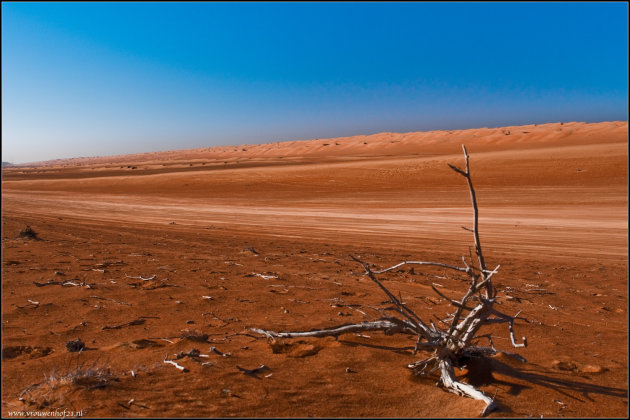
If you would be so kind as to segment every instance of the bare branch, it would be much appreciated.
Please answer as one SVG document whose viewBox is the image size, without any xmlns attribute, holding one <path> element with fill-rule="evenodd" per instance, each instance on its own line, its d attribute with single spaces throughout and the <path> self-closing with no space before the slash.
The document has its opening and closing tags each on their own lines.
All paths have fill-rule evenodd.
<svg viewBox="0 0 630 420">
<path fill-rule="evenodd" d="M 437 360 L 437 358 L 435 355 L 420 361 L 418 361 L 407 365 L 408 368 L 413 370 L 415 375 L 423 375 L 425 370 L 429 365 Z"/>
<path fill-rule="evenodd" d="M 89 298 L 93 298 L 95 299 L 111 301 L 119 304 L 128 306 L 132 306 L 132 304 L 127 303 L 120 301 L 118 301 L 114 299 L 92 295 L 94 296 L 89 296 Z"/>
<path fill-rule="evenodd" d="M 464 171 L 463 171 L 457 167 L 453 165 L 449 164 L 448 165 L 449 167 L 456 172 L 464 176 L 467 176 L 467 173 Z"/>
<path fill-rule="evenodd" d="M 130 276 L 125 273 L 125 277 L 127 278 L 134 279 L 139 279 L 144 281 L 148 281 L 153 280 L 157 278 L 157 274 L 155 274 L 151 277 L 146 278 L 141 276 Z"/>
<path fill-rule="evenodd" d="M 184 367 L 171 360 L 167 360 L 168 356 L 165 356 L 165 358 L 163 361 L 163 363 L 172 365 L 176 368 L 183 372 L 189 372 L 187 371 L 189 370 Z"/>
<path fill-rule="evenodd" d="M 494 400 L 472 386 L 458 381 L 455 375 L 454 370 L 450 362 L 446 360 L 440 360 L 439 364 L 441 372 L 441 381 L 444 387 L 455 394 L 472 398 L 483 401 L 486 405 L 484 409 L 481 411 L 480 416 L 485 416 L 496 408 L 496 404 Z"/>
<path fill-rule="evenodd" d="M 442 263 L 433 262 L 415 261 L 405 261 L 390 267 L 382 270 L 376 271 L 372 271 L 373 274 L 381 274 L 392 270 L 404 265 L 409 264 L 425 265 L 432 266 L 436 266 L 450 269 L 462 272 L 468 272 L 468 269 Z"/>
<path fill-rule="evenodd" d="M 474 294 L 474 288 L 472 285 L 462 299 L 461 302 L 456 311 L 451 322 L 451 327 L 449 330 L 448 334 L 450 337 L 457 326 L 457 324 L 464 308 L 464 306 L 468 299 Z M 475 282 L 475 278 L 473 274 L 473 285 Z"/>
<path fill-rule="evenodd" d="M 525 336 L 522 337 L 522 343 L 518 345 L 515 341 L 513 327 L 514 322 L 512 321 L 508 324 L 509 326 L 510 338 L 513 346 L 516 348 L 523 347 L 527 347 L 527 340 Z"/>
<path fill-rule="evenodd" d="M 332 336 L 337 337 L 343 334 L 367 331 L 373 331 L 382 330 L 389 334 L 400 333 L 417 334 L 415 326 L 406 321 L 402 321 L 395 318 L 389 318 L 371 322 L 364 322 L 357 324 L 346 324 L 326 329 L 322 329 L 298 332 L 279 332 L 267 331 L 253 327 L 251 331 L 271 337 L 287 338 L 300 337 L 323 337 Z"/>
<path fill-rule="evenodd" d="M 473 308 L 466 306 L 462 305 L 462 303 L 455 300 L 449 298 L 442 293 L 433 285 L 431 285 L 432 289 L 440 296 L 449 302 L 453 305 L 457 307 L 461 307 L 466 310 L 471 311 Z"/>
<path fill-rule="evenodd" d="M 503 322 L 508 322 L 509 328 L 510 337 L 512 344 L 515 348 L 527 347 L 527 341 L 526 337 L 522 336 L 522 343 L 518 345 L 515 341 L 513 327 L 515 319 L 522 319 L 529 323 L 527 319 L 517 316 L 522 312 L 520 310 L 516 315 L 512 317 L 502 313 L 493 308 L 491 310 L 493 314 L 499 317 L 505 321 Z"/>
<path fill-rule="evenodd" d="M 469 157 L 465 145 L 462 145 L 466 163 L 466 170 L 464 171 L 454 166 L 449 164 L 449 167 L 466 178 L 468 184 L 473 210 L 473 227 L 474 241 L 476 252 L 481 270 L 485 272 L 486 268 L 479 237 L 478 228 L 478 210 L 475 191 L 471 180 L 469 162 Z"/>
<path fill-rule="evenodd" d="M 397 305 L 399 313 L 407 318 L 416 328 L 417 332 L 423 334 L 428 340 L 431 336 L 428 326 L 412 311 L 389 291 L 373 274 L 373 273 L 367 264 L 353 256 L 351 254 L 350 257 L 362 265 L 370 279 L 376 283 L 386 294 L 391 300 L 391 301 Z"/>
<path fill-rule="evenodd" d="M 120 329 L 124 327 L 136 325 L 141 325 L 145 323 L 147 321 L 143 318 L 139 318 L 134 320 L 120 325 L 114 326 L 106 326 L 102 327 L 102 330 L 116 329 Z"/>
</svg>

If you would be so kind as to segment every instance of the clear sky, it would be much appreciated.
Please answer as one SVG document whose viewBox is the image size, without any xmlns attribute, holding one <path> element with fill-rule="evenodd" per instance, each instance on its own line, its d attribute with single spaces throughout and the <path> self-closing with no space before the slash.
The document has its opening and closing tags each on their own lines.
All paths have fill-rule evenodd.
<svg viewBox="0 0 630 420">
<path fill-rule="evenodd" d="M 559 3 L 391 3 L 229 3 L 2 2 L 2 160 L 17 163 L 68 157 L 109 155 L 165 150 L 369 134 L 386 131 L 399 132 L 485 127 L 550 122 L 628 120 L 628 6 L 627 2 Z"/>
</svg>

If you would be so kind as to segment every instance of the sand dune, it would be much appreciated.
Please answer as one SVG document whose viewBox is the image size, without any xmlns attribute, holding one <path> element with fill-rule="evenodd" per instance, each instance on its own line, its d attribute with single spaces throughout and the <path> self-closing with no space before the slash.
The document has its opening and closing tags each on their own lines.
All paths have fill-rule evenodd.
<svg viewBox="0 0 630 420">
<path fill-rule="evenodd" d="M 432 156 L 456 153 L 459 146 L 465 143 L 471 152 L 530 149 L 540 147 L 624 142 L 627 138 L 628 122 L 617 122 L 587 123 L 576 122 L 458 130 L 400 133 L 383 133 L 337 138 L 228 146 L 103 157 L 64 159 L 33 163 L 28 166 L 69 166 L 76 165 L 149 163 L 158 164 L 166 163 L 170 166 L 177 163 L 226 160 L 230 163 L 248 161 L 256 162 L 277 159 L 296 158 L 300 160 L 328 158 L 374 157 L 410 155 Z"/>
</svg>

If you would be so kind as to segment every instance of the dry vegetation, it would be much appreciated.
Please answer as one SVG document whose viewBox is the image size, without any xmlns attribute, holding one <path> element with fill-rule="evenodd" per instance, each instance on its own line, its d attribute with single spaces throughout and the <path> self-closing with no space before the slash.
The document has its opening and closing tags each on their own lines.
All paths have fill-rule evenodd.
<svg viewBox="0 0 630 420">
<path fill-rule="evenodd" d="M 45 409 L 63 407 L 67 402 L 67 398 L 73 394 L 82 391 L 91 391 L 97 389 L 102 389 L 110 385 L 116 379 L 113 373 L 107 368 L 99 367 L 95 364 L 88 366 L 77 366 L 64 373 L 55 372 L 54 370 L 45 376 L 43 381 L 29 386 L 21 392 L 18 399 L 25 405 L 24 410 L 28 410 L 33 408 L 41 410 Z"/>
<path fill-rule="evenodd" d="M 462 146 L 466 164 L 465 170 L 449 164 L 450 168 L 465 178 L 468 184 L 473 212 L 473 228 L 462 227 L 473 234 L 476 262 L 470 253 L 467 263 L 466 257 L 462 256 L 463 268 L 439 262 L 419 261 L 405 261 L 388 268 L 376 271 L 371 269 L 369 264 L 353 256 L 350 257 L 360 264 L 369 278 L 380 287 L 389 299 L 388 303 L 394 306 L 377 311 L 383 315 L 377 320 L 355 324 L 346 324 L 325 329 L 296 332 L 274 332 L 255 328 L 251 331 L 263 334 L 273 340 L 278 338 L 313 337 L 338 337 L 343 334 L 358 333 L 369 331 L 383 331 L 387 336 L 398 333 L 416 335 L 416 342 L 413 351 L 414 355 L 419 351 L 428 352 L 430 356 L 407 365 L 415 374 L 429 376 L 438 370 L 440 374 L 437 384 L 456 394 L 482 400 L 486 405 L 479 415 L 484 416 L 497 408 L 495 401 L 469 384 L 463 383 L 456 377 L 454 368 L 465 369 L 471 359 L 496 355 L 491 333 L 479 334 L 480 329 L 490 324 L 508 323 L 511 342 L 514 347 L 525 347 L 527 343 L 525 336 L 522 343 L 517 344 L 514 337 L 513 325 L 516 319 L 527 320 L 518 316 L 520 312 L 513 316 L 502 313 L 493 306 L 497 303 L 498 295 L 492 279 L 499 269 L 500 265 L 491 270 L 487 268 L 479 237 L 478 208 L 470 171 L 469 158 L 466 148 Z M 440 267 L 469 275 L 468 289 L 461 299 L 457 300 L 448 297 L 437 289 L 435 282 L 431 286 L 434 292 L 453 306 L 455 310 L 442 318 L 434 317 L 438 325 L 431 319 L 428 323 L 424 321 L 404 302 L 402 297 L 397 297 L 374 275 L 388 272 L 405 265 L 415 265 Z M 387 315 L 388 311 L 396 312 L 405 319 Z M 516 354 L 509 354 L 519 360 L 526 361 L 523 357 Z M 479 346 L 482 339 L 491 346 Z"/>
</svg>

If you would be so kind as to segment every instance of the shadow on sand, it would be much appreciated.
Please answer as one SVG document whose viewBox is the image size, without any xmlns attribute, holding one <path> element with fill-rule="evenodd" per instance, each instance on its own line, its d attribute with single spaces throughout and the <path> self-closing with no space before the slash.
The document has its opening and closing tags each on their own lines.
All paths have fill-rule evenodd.
<svg viewBox="0 0 630 420">
<path fill-rule="evenodd" d="M 572 399 L 582 401 L 581 399 L 567 393 L 567 391 L 577 392 L 590 401 L 593 401 L 588 394 L 598 394 L 621 398 L 627 398 L 627 389 L 602 386 L 587 382 L 564 378 L 559 376 L 567 376 L 567 374 L 553 372 L 535 365 L 518 363 L 523 367 L 515 367 L 501 360 L 497 357 L 472 359 L 468 365 L 468 371 L 464 376 L 472 386 L 477 386 L 495 384 L 502 384 L 510 387 L 509 394 L 516 395 L 529 386 L 498 379 L 494 374 L 500 375 L 531 383 L 531 384 L 555 390 Z M 588 380 L 588 376 L 581 377 Z"/>
<path fill-rule="evenodd" d="M 467 371 L 461 378 L 470 384 L 476 387 L 488 385 L 504 385 L 509 387 L 508 394 L 513 395 L 519 395 L 523 389 L 531 388 L 527 383 L 555 390 L 571 399 L 584 402 L 579 398 L 567 392 L 571 391 L 580 394 L 589 401 L 593 401 L 589 394 L 598 394 L 621 398 L 627 398 L 628 393 L 627 389 L 603 386 L 587 382 L 566 378 L 569 374 L 551 371 L 536 365 L 521 362 L 512 359 L 507 356 L 500 354 L 494 357 L 471 358 L 467 365 Z M 369 344 L 343 340 L 339 340 L 342 344 L 355 347 L 359 346 L 385 350 L 394 352 L 411 354 L 414 346 L 396 347 Z M 514 382 L 498 378 L 498 376 L 513 378 Z M 430 378 L 424 377 L 413 377 L 423 382 Z M 511 411 L 501 405 L 501 411 Z M 588 381 L 588 376 L 584 375 L 580 377 Z M 437 375 L 434 379 L 432 376 L 430 380 L 437 380 Z"/>
</svg>

